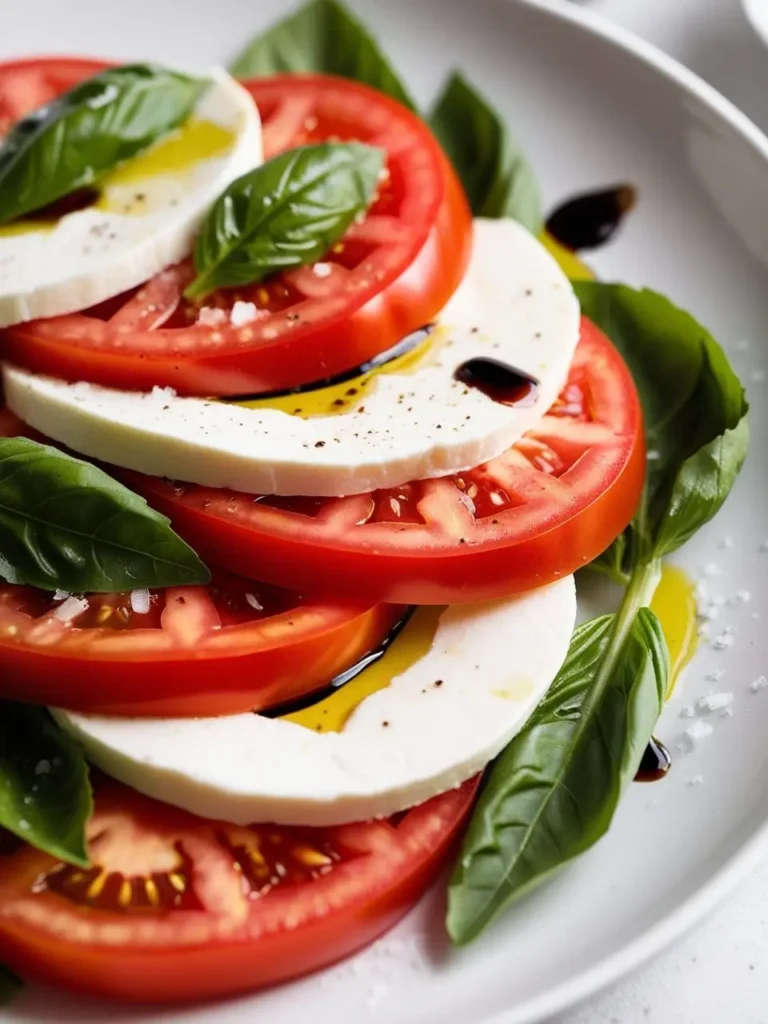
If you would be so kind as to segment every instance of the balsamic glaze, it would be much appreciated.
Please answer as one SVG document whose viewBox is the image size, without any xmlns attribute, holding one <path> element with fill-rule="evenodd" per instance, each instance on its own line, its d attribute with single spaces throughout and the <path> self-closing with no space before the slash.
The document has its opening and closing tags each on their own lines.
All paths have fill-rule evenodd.
<svg viewBox="0 0 768 1024">
<path fill-rule="evenodd" d="M 263 717 L 276 718 L 295 713 L 310 707 L 325 699 L 361 674 L 366 669 L 381 659 L 411 618 L 415 609 L 410 607 L 377 648 L 361 657 L 356 663 L 339 674 L 324 687 L 285 703 L 255 712 Z"/>
<path fill-rule="evenodd" d="M 396 359 L 403 356 L 424 343 L 437 326 L 433 323 L 421 327 L 408 334 L 395 345 L 356 367 L 333 376 L 292 388 L 275 391 L 223 397 L 220 402 L 238 402 L 258 400 L 267 400 L 302 394 L 338 385 L 361 377 L 381 368 Z"/>
<path fill-rule="evenodd" d="M 609 241 L 620 225 L 624 217 L 635 205 L 637 194 L 635 187 L 625 184 L 596 192 L 579 195 L 563 204 L 552 213 L 546 223 L 547 232 L 563 246 L 573 251 L 598 248 Z"/>
<path fill-rule="evenodd" d="M 652 782 L 657 781 L 665 777 L 671 766 L 671 756 L 668 750 L 661 741 L 652 737 L 643 755 L 639 768 L 635 777 L 635 781 L 644 782 Z"/>
<path fill-rule="evenodd" d="M 454 379 L 468 387 L 478 390 L 492 400 L 501 404 L 512 406 L 530 406 L 537 400 L 540 384 L 537 379 L 516 368 L 495 359 L 479 357 L 465 361 L 454 371 Z"/>
</svg>

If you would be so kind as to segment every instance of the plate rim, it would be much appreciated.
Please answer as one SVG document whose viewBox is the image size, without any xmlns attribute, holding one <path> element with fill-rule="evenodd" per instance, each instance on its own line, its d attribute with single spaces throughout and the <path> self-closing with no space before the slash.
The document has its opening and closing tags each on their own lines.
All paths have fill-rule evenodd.
<svg viewBox="0 0 768 1024">
<path fill-rule="evenodd" d="M 719 907 L 741 882 L 764 861 L 768 848 L 768 822 L 767 818 L 757 825 L 741 846 L 680 905 L 660 919 L 640 936 L 596 964 L 581 971 L 542 994 L 478 1020 L 475 1024 L 537 1024 L 575 1007 L 645 964 L 672 944 Z M 598 13 L 565 0 L 505 0 L 537 10 L 555 21 L 565 22 L 613 46 L 650 68 L 701 102 L 740 135 L 765 163 L 768 173 L 768 136 L 745 114 L 713 86 L 660 48 Z"/>
</svg>

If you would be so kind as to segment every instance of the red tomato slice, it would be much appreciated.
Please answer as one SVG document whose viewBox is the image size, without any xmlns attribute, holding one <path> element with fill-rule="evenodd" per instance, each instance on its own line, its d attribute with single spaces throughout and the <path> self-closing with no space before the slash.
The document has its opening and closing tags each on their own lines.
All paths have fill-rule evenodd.
<svg viewBox="0 0 768 1024">
<path fill-rule="evenodd" d="M 194 274 L 189 261 L 163 273 L 136 292 L 88 312 L 20 325 L 4 333 L 3 355 L 29 369 L 72 380 L 84 380 L 129 389 L 149 390 L 156 385 L 170 386 L 185 395 L 232 395 L 286 389 L 356 368 L 435 316 L 462 280 L 469 254 L 472 220 L 460 184 L 425 123 L 393 100 L 363 85 L 327 76 L 280 76 L 246 83 L 262 114 L 267 155 L 305 143 L 329 139 L 356 139 L 386 148 L 389 158 L 378 198 L 366 216 L 322 262 L 322 275 L 310 267 L 275 276 L 262 284 L 209 296 L 204 305 L 224 310 L 223 324 L 207 325 L 197 322 L 199 310 L 182 298 L 182 290 Z M 246 326 L 232 327 L 228 316 L 235 300 L 254 302 L 261 314 Z M 0 96 L 4 72 L 0 66 Z"/>
<path fill-rule="evenodd" d="M 194 546 L 207 552 L 213 561 L 295 587 L 323 587 L 325 592 L 360 599 L 418 604 L 438 604 L 490 599 L 541 586 L 586 564 L 604 550 L 629 522 L 641 495 L 646 469 L 641 407 L 630 372 L 608 339 L 590 321 L 582 320 L 582 335 L 567 384 L 556 404 L 528 435 L 496 460 L 462 474 L 343 499 L 261 497 L 191 485 L 172 485 L 160 479 L 120 472 L 127 482 L 173 520 L 175 528 Z"/>
<path fill-rule="evenodd" d="M 83 993 L 131 1002 L 174 1003 L 221 997 L 284 981 L 331 964 L 365 946 L 395 924 L 413 906 L 436 875 L 472 803 L 477 784 L 474 780 L 393 819 L 321 830 L 270 826 L 242 828 L 196 818 L 110 783 L 97 798 L 96 812 L 90 827 L 92 868 L 86 871 L 68 866 L 26 846 L 0 859 L 0 960 L 22 976 Z"/>
<path fill-rule="evenodd" d="M 0 64 L 0 135 L 4 135 L 12 124 L 26 114 L 43 105 L 80 82 L 98 73 L 107 66 L 104 62 L 86 58 L 49 57 L 24 59 Z"/>
<path fill-rule="evenodd" d="M 206 716 L 240 713 L 287 702 L 318 689 L 380 646 L 404 612 L 395 606 L 352 606 L 330 601 L 306 601 L 290 591 L 217 572 L 210 586 L 178 588 L 151 592 L 148 612 L 129 594 L 87 595 L 87 608 L 72 622 L 65 621 L 68 609 L 51 594 L 28 587 L 0 585 L 0 697 L 88 712 L 132 716 Z"/>
</svg>

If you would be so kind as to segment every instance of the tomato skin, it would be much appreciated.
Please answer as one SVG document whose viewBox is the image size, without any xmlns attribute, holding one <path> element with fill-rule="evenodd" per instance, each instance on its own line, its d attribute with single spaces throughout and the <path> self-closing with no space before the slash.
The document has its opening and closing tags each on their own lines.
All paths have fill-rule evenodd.
<svg viewBox="0 0 768 1024">
<path fill-rule="evenodd" d="M 263 578 L 294 586 L 319 587 L 339 597 L 413 604 L 441 604 L 489 600 L 538 587 L 578 570 L 601 553 L 629 523 L 640 499 L 645 479 L 645 446 L 640 403 L 628 368 L 605 336 L 585 319 L 582 324 L 582 346 L 588 346 L 589 359 L 612 416 L 623 421 L 620 459 L 596 449 L 582 458 L 582 483 L 578 501 L 546 510 L 552 526 L 544 519 L 524 528 L 510 527 L 516 534 L 506 540 L 502 533 L 486 542 L 402 547 L 395 541 L 368 545 L 354 537 L 355 526 L 339 539 L 316 536 L 296 518 L 281 513 L 279 509 L 256 507 L 249 496 L 243 515 L 218 512 L 215 505 L 231 498 L 231 493 L 191 487 L 188 496 L 179 497 L 172 487 L 158 479 L 127 472 L 121 474 L 128 484 L 145 495 L 152 505 L 171 518 L 177 531 L 194 547 L 209 552 L 211 560 L 226 567 L 237 563 L 246 572 L 258 570 Z"/>
<path fill-rule="evenodd" d="M 132 717 L 203 717 L 243 713 L 291 701 L 323 686 L 365 654 L 377 648 L 403 614 L 397 606 L 352 607 L 325 602 L 297 608 L 270 619 L 269 633 L 245 626 L 229 637 L 223 634 L 198 647 L 175 646 L 172 650 L 143 649 L 144 630 L 126 634 L 126 643 L 106 653 L 97 646 L 38 645 L 0 638 L 0 693 L 3 698 L 64 708 L 70 711 Z"/>
<path fill-rule="evenodd" d="M 356 268 L 355 287 L 345 294 L 298 304 L 294 315 L 275 315 L 240 330 L 228 326 L 218 329 L 190 325 L 124 332 L 91 315 L 76 314 L 16 325 L 3 332 L 1 342 L 4 357 L 33 371 L 75 381 L 83 380 L 124 389 L 150 391 L 155 385 L 171 387 L 183 395 L 234 395 L 286 389 L 339 374 L 360 366 L 436 316 L 461 282 L 469 259 L 472 218 L 463 190 L 449 162 L 425 125 L 395 101 L 363 85 L 330 76 L 286 75 L 244 83 L 259 103 L 283 92 L 290 98 L 297 92 L 315 90 L 334 110 L 340 107 L 339 95 L 348 96 L 363 119 L 366 106 L 376 108 L 380 122 L 388 119 L 419 141 L 416 155 L 392 157 L 412 174 L 407 193 L 408 215 L 400 214 L 396 219 L 398 241 L 378 245 L 379 254 L 396 251 L 400 254 L 377 262 L 377 249 Z M 257 302 L 262 287 L 239 290 L 239 297 Z M 174 316 L 181 301 L 182 280 L 170 305 Z M 423 179 L 430 187 L 415 187 Z"/>
<path fill-rule="evenodd" d="M 75 907 L 48 893 L 31 895 L 32 888 L 57 862 L 29 847 L 0 860 L 0 960 L 23 978 L 57 986 L 78 993 L 136 1004 L 175 1004 L 225 997 L 283 982 L 330 965 L 363 948 L 393 926 L 415 904 L 439 872 L 472 805 L 479 780 L 473 780 L 406 813 L 392 842 L 384 835 L 384 847 L 377 850 L 375 845 L 324 877 L 305 883 L 306 901 L 300 886 L 276 891 L 248 902 L 239 920 L 232 920 L 229 906 L 223 905 L 219 914 L 163 910 L 166 941 L 119 941 L 118 934 L 125 925 L 125 914 Z M 136 807 L 163 823 L 163 831 L 178 829 L 183 844 L 200 820 L 110 785 L 124 808 Z M 78 919 L 93 923 L 96 916 L 104 926 L 103 942 L 78 940 Z M 365 833 L 382 828 L 374 822 L 333 831 L 365 849 Z M 199 938 L 173 937 L 174 914 L 187 926 L 196 919 Z M 145 912 L 133 916 L 146 921 L 144 936 L 152 933 L 154 916 Z M 193 867 L 211 879 L 217 868 L 201 862 Z M 96 828 L 100 823 L 100 802 L 97 798 Z M 206 842 L 198 837 L 198 847 L 204 854 Z"/>
</svg>

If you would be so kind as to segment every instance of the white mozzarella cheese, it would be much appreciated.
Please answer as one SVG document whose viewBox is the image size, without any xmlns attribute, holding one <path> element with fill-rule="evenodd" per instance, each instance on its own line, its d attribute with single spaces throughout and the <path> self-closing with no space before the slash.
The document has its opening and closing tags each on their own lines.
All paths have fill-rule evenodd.
<svg viewBox="0 0 768 1024">
<path fill-rule="evenodd" d="M 343 414 L 304 419 L 274 408 L 249 408 L 192 398 L 181 398 L 161 388 L 147 394 L 109 389 L 82 383 L 71 384 L 6 367 L 4 374 L 6 402 L 28 424 L 82 454 L 144 473 L 252 493 L 336 496 L 360 493 L 469 469 L 501 454 L 535 424 L 553 403 L 565 382 L 579 336 L 579 306 L 567 278 L 539 242 L 514 221 L 477 220 L 471 265 L 463 283 L 442 316 L 433 353 L 409 373 L 378 374 L 362 404 Z M 540 381 L 536 402 L 529 405 L 504 405 L 454 379 L 459 365 L 477 357 L 494 358 Z"/>
<path fill-rule="evenodd" d="M 57 718 L 83 745 L 89 758 L 106 772 L 149 795 L 202 816 L 243 824 L 261 822 L 323 826 L 388 815 L 419 803 L 466 780 L 485 767 L 518 732 L 544 694 L 565 658 L 575 620 L 576 602 L 572 576 L 549 586 L 514 598 L 483 605 L 453 606 L 442 613 L 429 653 L 358 705 L 341 732 L 318 733 L 293 722 L 250 714 L 222 718 L 150 720 L 97 717 L 55 712 Z"/>
<path fill-rule="evenodd" d="M 232 180 L 262 162 L 261 127 L 258 112 L 249 94 L 224 71 L 216 69 L 210 73 L 211 82 L 186 125 L 162 139 L 144 153 L 125 163 L 102 182 L 98 204 L 63 216 L 53 226 L 15 225 L 0 230 L 0 327 L 38 318 L 45 318 L 86 308 L 137 286 L 190 253 L 200 224 L 213 202 Z M 185 155 L 202 136 L 213 142 L 213 154 L 193 153 L 194 158 L 176 167 L 170 157 Z"/>
</svg>

